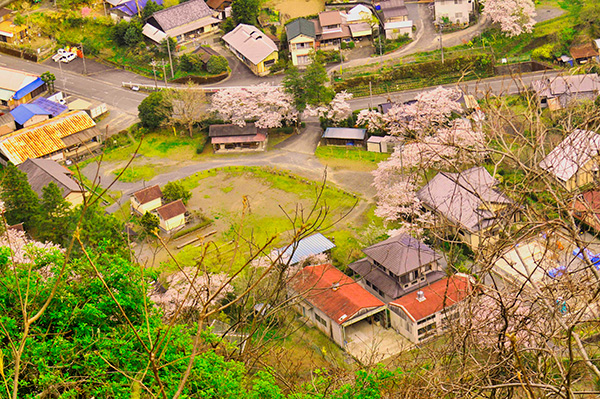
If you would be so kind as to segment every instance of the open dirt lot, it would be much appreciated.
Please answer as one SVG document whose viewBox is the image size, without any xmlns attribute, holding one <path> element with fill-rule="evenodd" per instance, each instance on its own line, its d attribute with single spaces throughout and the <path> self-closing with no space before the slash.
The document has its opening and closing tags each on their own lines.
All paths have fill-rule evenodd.
<svg viewBox="0 0 600 399">
<path fill-rule="evenodd" d="M 266 6 L 276 10 L 280 12 L 284 21 L 294 18 L 316 14 L 324 10 L 324 0 L 271 0 L 267 2 Z"/>
</svg>

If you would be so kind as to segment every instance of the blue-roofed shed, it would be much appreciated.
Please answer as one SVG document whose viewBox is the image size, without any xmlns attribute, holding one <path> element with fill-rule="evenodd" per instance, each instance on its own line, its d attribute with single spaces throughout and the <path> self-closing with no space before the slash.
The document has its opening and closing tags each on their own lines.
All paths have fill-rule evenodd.
<svg viewBox="0 0 600 399">
<path fill-rule="evenodd" d="M 14 100 L 19 100 L 26 96 L 27 95 L 31 93 L 33 97 L 33 92 L 45 85 L 44 81 L 40 78 L 38 77 L 33 81 L 25 86 L 21 88 L 17 91 L 16 92 L 13 97 Z"/>
<path fill-rule="evenodd" d="M 288 247 L 284 247 L 277 249 L 277 253 L 282 253 L 282 262 L 287 264 L 289 258 L 289 264 L 293 265 L 308 257 L 321 254 L 330 250 L 336 246 L 336 245 L 319 232 L 310 236 L 304 238 L 296 242 Z"/>
<path fill-rule="evenodd" d="M 68 111 L 68 106 L 55 102 L 43 97 L 39 97 L 30 103 L 38 106 L 44 110 L 50 113 L 51 117 L 55 117 L 62 113 Z"/>
<path fill-rule="evenodd" d="M 33 104 L 21 104 L 10 112 L 14 119 L 17 125 L 17 128 L 22 128 L 44 120 L 48 119 L 51 114 L 50 112 L 45 110 L 37 105 Z"/>
<path fill-rule="evenodd" d="M 131 0 L 120 4 L 110 9 L 114 11 L 119 11 L 125 15 L 123 16 L 131 17 L 135 17 L 138 13 L 138 4 L 140 9 L 140 10 L 144 9 L 146 5 L 149 0 Z M 159 5 L 163 5 L 163 0 L 152 0 Z"/>
</svg>

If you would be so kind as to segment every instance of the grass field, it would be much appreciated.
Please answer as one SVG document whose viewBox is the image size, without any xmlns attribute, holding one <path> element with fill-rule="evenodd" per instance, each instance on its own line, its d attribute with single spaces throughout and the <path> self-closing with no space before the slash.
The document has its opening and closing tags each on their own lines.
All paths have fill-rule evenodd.
<svg viewBox="0 0 600 399">
<path fill-rule="evenodd" d="M 326 165 L 335 169 L 346 169 L 360 171 L 366 171 L 375 170 L 379 162 L 389 159 L 390 154 L 386 153 L 379 153 L 367 151 L 361 148 L 328 146 L 319 146 L 316 150 L 315 155 Z"/>
<path fill-rule="evenodd" d="M 207 138 L 198 132 L 193 139 L 186 136 L 176 135 L 171 132 L 150 133 L 128 145 L 112 149 L 105 149 L 103 160 L 108 161 L 126 161 L 133 155 L 139 146 L 138 154 L 147 157 L 168 158 L 174 161 L 183 161 L 201 157 L 195 151 Z"/>
</svg>

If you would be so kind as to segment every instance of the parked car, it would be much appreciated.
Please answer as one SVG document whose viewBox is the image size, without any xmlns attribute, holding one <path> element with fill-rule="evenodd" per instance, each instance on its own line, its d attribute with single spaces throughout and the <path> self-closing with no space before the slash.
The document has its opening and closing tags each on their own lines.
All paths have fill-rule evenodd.
<svg viewBox="0 0 600 399">
<path fill-rule="evenodd" d="M 66 50 L 61 48 L 57 52 L 57 54 L 56 54 L 52 57 L 53 61 L 58 62 L 67 54 L 67 52 Z"/>
<path fill-rule="evenodd" d="M 74 53 L 68 52 L 70 53 L 65 54 L 60 60 L 61 62 L 68 63 L 73 60 L 78 56 Z"/>
</svg>

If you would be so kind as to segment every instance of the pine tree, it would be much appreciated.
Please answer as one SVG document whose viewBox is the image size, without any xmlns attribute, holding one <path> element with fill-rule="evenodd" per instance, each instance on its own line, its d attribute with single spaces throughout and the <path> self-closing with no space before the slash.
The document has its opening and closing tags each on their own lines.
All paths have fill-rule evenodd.
<svg viewBox="0 0 600 399">
<path fill-rule="evenodd" d="M 26 229 L 34 227 L 32 222 L 40 212 L 40 208 L 39 199 L 37 195 L 32 189 L 27 180 L 27 175 L 19 170 L 16 166 L 9 164 L 6 168 L 1 183 L 2 189 L 0 193 L 0 199 L 3 201 L 5 210 L 5 217 L 9 225 L 23 222 Z"/>
</svg>

